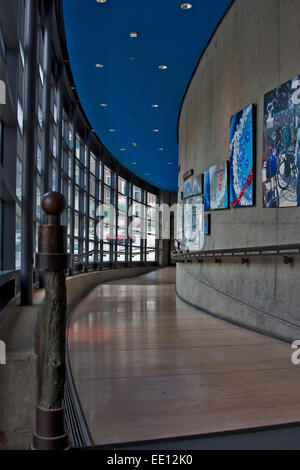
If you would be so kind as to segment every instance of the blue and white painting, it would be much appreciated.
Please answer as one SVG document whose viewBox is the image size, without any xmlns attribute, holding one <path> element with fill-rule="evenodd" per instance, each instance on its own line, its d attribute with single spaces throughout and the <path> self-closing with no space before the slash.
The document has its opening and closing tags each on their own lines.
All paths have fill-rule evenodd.
<svg viewBox="0 0 300 470">
<path fill-rule="evenodd" d="M 203 193 L 203 174 L 199 174 L 201 175 L 195 176 L 193 178 L 193 195 L 195 196 L 204 194 Z"/>
<path fill-rule="evenodd" d="M 189 197 L 193 196 L 193 178 L 191 177 L 183 183 L 183 199 L 185 199 Z"/>
<path fill-rule="evenodd" d="M 204 172 L 204 211 L 210 211 L 210 171 L 208 170 Z"/>
<path fill-rule="evenodd" d="M 226 209 L 229 207 L 229 200 L 228 177 L 228 161 L 224 161 L 223 163 L 214 166 L 210 168 L 210 206 L 211 210 L 215 210 Z"/>
<path fill-rule="evenodd" d="M 190 197 L 184 204 L 184 238 L 185 248 L 191 251 L 201 250 L 203 246 L 204 242 L 204 217 L 203 204 L 202 197 Z"/>
<path fill-rule="evenodd" d="M 253 191 L 253 149 L 253 105 L 251 104 L 231 117 L 230 135 L 230 203 L 231 207 L 240 207 L 253 206 L 254 202 Z"/>
</svg>

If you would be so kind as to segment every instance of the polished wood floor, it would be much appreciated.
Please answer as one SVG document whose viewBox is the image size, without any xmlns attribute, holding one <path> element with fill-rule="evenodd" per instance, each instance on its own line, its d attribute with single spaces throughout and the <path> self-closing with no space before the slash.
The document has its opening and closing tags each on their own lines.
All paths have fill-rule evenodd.
<svg viewBox="0 0 300 470">
<path fill-rule="evenodd" d="M 95 444 L 103 444 L 197 434 L 300 421 L 300 370 L 291 363 L 291 349 L 290 345 L 224 322 L 188 306 L 175 296 L 175 268 L 167 268 L 138 277 L 99 285 L 77 308 L 73 316 L 69 332 L 69 346 L 72 370 L 81 403 Z"/>
</svg>

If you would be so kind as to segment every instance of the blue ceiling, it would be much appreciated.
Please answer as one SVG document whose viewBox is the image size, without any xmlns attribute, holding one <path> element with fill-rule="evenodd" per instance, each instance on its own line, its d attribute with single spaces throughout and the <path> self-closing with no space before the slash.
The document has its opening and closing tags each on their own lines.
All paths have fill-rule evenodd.
<svg viewBox="0 0 300 470">
<path fill-rule="evenodd" d="M 177 119 L 183 97 L 194 69 L 213 32 L 232 1 L 230 0 L 190 0 L 192 8 L 184 11 L 181 6 L 184 0 L 109 0 L 105 3 L 99 3 L 94 0 L 63 0 L 64 16 L 68 50 L 77 93 L 88 118 L 100 139 L 109 151 L 126 167 L 141 178 L 158 187 L 171 192 L 177 192 L 178 153 L 177 134 Z M 130 31 L 138 32 L 138 38 L 130 38 Z M 159 65 L 167 65 L 168 69 L 160 70 Z M 152 104 L 159 104 L 158 108 L 152 108 Z M 103 68 L 98 68 L 95 64 L 102 64 Z M 104 108 L 101 104 L 108 104 Z M 159 132 L 152 131 L 157 128 Z"/>
</svg>

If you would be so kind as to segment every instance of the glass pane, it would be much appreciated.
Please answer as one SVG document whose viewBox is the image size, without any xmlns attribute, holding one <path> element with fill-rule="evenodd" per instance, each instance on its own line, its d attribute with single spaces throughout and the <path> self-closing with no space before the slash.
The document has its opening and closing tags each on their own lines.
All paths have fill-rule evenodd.
<svg viewBox="0 0 300 470">
<path fill-rule="evenodd" d="M 118 191 L 123 194 L 126 194 L 127 188 L 127 184 L 125 180 L 120 177 L 118 179 Z"/>
<path fill-rule="evenodd" d="M 36 190 L 36 216 L 39 220 L 40 218 L 40 212 L 41 196 L 41 190 L 39 185 L 37 185 Z"/>
<path fill-rule="evenodd" d="M 103 244 L 103 261 L 105 262 L 109 262 L 110 260 L 110 245 L 106 244 Z"/>
<path fill-rule="evenodd" d="M 92 176 L 90 176 L 90 195 L 95 196 L 95 178 Z"/>
<path fill-rule="evenodd" d="M 125 248 L 118 246 L 117 251 L 118 252 L 117 255 L 117 261 L 120 262 L 124 262 L 125 260 Z"/>
<path fill-rule="evenodd" d="M 111 171 L 106 167 L 104 167 L 104 183 L 108 185 L 109 186 L 111 186 Z"/>
<path fill-rule="evenodd" d="M 156 196 L 150 193 L 147 193 L 147 204 L 151 206 L 155 206 L 156 204 L 156 200 L 157 200 Z"/>
<path fill-rule="evenodd" d="M 21 266 L 21 209 L 17 204 L 16 207 L 16 259 L 15 263 L 17 271 Z"/>
<path fill-rule="evenodd" d="M 22 190 L 22 162 L 20 158 L 18 157 L 17 156 L 16 169 L 16 193 L 17 197 L 21 200 Z"/>
<path fill-rule="evenodd" d="M 125 196 L 121 196 L 119 193 L 118 198 L 118 208 L 120 211 L 127 212 L 127 197 Z"/>
<path fill-rule="evenodd" d="M 95 223 L 93 219 L 89 219 L 89 234 L 88 236 L 90 240 L 94 240 L 95 230 Z"/>
<path fill-rule="evenodd" d="M 127 216 L 122 214 L 119 214 L 118 217 L 118 226 L 122 228 L 126 228 L 127 226 Z"/>
<path fill-rule="evenodd" d="M 91 218 L 95 218 L 96 217 L 95 210 L 95 200 L 94 198 L 90 198 L 90 207 L 89 214 Z"/>
<path fill-rule="evenodd" d="M 111 191 L 105 187 L 104 190 L 104 201 L 102 201 L 106 204 L 110 204 L 111 200 Z"/>
<path fill-rule="evenodd" d="M 134 246 L 138 246 L 140 247 L 141 238 L 140 233 L 133 231 L 132 236 L 132 242 Z"/>
<path fill-rule="evenodd" d="M 41 149 L 39 145 L 37 147 L 37 168 L 40 173 L 41 173 Z"/>
<path fill-rule="evenodd" d="M 20 101 L 18 101 L 17 115 L 17 119 L 19 127 L 21 133 L 23 133 L 23 110 Z"/>
<path fill-rule="evenodd" d="M 127 230 L 125 229 L 120 229 L 119 227 L 117 234 L 117 243 L 121 245 L 125 245 L 127 240 Z"/>
<path fill-rule="evenodd" d="M 75 171 L 75 180 L 76 184 L 78 184 L 79 186 L 80 182 L 80 168 L 78 164 L 76 162 Z"/>
<path fill-rule="evenodd" d="M 96 158 L 94 154 L 92 152 L 90 155 L 90 172 L 95 175 L 96 173 Z"/>
<path fill-rule="evenodd" d="M 78 189 L 76 187 L 75 190 L 75 210 L 79 211 L 80 203 L 80 193 Z"/>
<path fill-rule="evenodd" d="M 80 160 L 80 143 L 78 135 L 76 135 L 76 158 Z"/>
<path fill-rule="evenodd" d="M 77 213 L 75 213 L 74 220 L 74 235 L 77 236 L 79 235 L 79 217 Z"/>
<path fill-rule="evenodd" d="M 147 238 L 147 247 L 154 248 L 156 247 L 156 240 L 155 235 L 148 235 Z"/>
<path fill-rule="evenodd" d="M 135 186 L 133 186 L 133 199 L 135 199 L 137 201 L 141 202 L 141 196 L 142 192 L 141 189 Z"/>
</svg>

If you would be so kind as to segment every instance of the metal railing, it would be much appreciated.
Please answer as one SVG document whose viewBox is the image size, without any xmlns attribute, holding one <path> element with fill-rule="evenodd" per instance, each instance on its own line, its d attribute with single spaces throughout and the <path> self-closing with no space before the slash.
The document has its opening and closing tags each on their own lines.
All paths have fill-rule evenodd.
<svg viewBox="0 0 300 470">
<path fill-rule="evenodd" d="M 103 255 L 110 254 L 115 255 L 118 257 L 124 256 L 127 253 L 114 250 L 92 250 L 90 251 L 85 253 L 79 254 L 73 254 L 72 256 L 72 260 L 74 264 L 78 263 L 82 260 L 89 258 L 96 255 Z M 153 248 L 150 249 L 149 247 L 149 249 L 137 251 L 132 251 L 132 252 L 131 256 L 134 257 L 142 254 L 146 254 L 146 255 L 152 252 L 159 252 L 163 250 L 159 249 Z M 90 262 L 93 263 L 93 261 Z"/>
<path fill-rule="evenodd" d="M 300 243 L 295 244 L 277 245 L 265 246 L 247 247 L 228 249 L 218 249 L 198 251 L 180 251 L 180 242 L 177 242 L 177 246 L 171 255 L 174 261 L 183 263 L 196 261 L 201 262 L 213 259 L 218 263 L 225 259 L 240 258 L 243 263 L 249 263 L 249 259 L 252 257 L 282 257 L 285 264 L 289 264 L 293 262 L 293 257 L 300 255 Z"/>
</svg>

